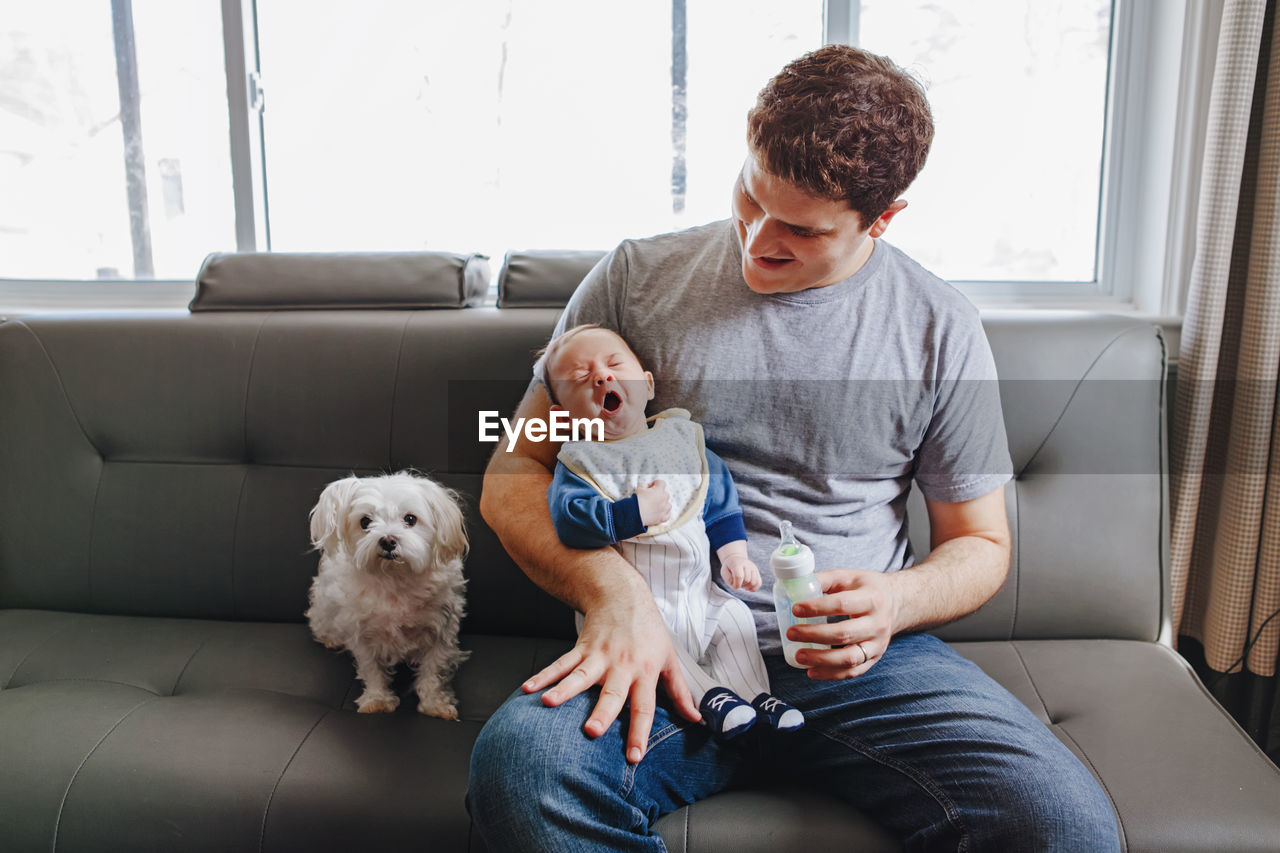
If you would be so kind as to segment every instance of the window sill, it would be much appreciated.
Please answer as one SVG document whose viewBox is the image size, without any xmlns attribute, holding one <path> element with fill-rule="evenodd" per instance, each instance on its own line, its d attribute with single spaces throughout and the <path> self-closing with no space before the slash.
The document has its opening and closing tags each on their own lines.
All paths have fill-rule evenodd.
<svg viewBox="0 0 1280 853">
<path fill-rule="evenodd" d="M 0 319 L 24 315 L 63 312 L 108 311 L 162 308 L 186 308 L 195 294 L 194 282 L 179 280 L 151 281 L 46 281 L 0 280 Z"/>
</svg>

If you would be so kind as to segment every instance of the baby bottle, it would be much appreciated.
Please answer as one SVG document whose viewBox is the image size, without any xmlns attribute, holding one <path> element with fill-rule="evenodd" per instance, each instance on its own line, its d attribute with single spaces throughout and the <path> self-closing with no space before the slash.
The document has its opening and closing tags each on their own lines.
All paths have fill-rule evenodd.
<svg viewBox="0 0 1280 853">
<path fill-rule="evenodd" d="M 818 644 L 797 642 L 787 639 L 787 629 L 794 624 L 823 624 L 826 620 L 822 617 L 796 618 L 792 612 L 792 605 L 822 595 L 821 585 L 814 575 L 814 559 L 811 549 L 795 540 L 791 522 L 783 520 L 780 525 L 781 541 L 771 556 L 771 567 L 776 580 L 773 590 L 775 607 L 785 660 L 794 668 L 806 668 L 796 660 L 796 651 L 802 648 L 829 648 Z"/>
</svg>

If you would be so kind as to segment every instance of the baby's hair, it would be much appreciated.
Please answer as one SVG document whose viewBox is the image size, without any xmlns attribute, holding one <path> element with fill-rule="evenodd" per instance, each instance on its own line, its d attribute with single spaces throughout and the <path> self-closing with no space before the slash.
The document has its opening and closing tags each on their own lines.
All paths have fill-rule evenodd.
<svg viewBox="0 0 1280 853">
<path fill-rule="evenodd" d="M 553 405 L 560 405 L 559 401 L 556 396 L 547 371 L 547 365 L 559 350 L 573 337 L 583 332 L 595 329 L 599 329 L 615 335 L 639 362 L 639 359 L 622 336 L 613 330 L 594 323 L 576 325 L 553 339 L 545 346 L 535 353 L 536 359 L 533 369 L 535 378 L 542 383 Z"/>
</svg>

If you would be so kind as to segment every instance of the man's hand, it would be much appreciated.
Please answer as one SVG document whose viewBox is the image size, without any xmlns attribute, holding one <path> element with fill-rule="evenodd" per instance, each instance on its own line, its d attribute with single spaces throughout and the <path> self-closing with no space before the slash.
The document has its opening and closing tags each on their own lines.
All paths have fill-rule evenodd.
<svg viewBox="0 0 1280 853">
<path fill-rule="evenodd" d="M 524 683 L 521 688 L 528 694 L 552 685 L 541 697 L 544 704 L 553 708 L 597 684 L 601 685 L 600 697 L 583 727 L 586 734 L 594 738 L 604 733 L 618 716 L 625 703 L 630 702 L 630 719 L 625 749 L 627 760 L 635 764 L 643 758 L 655 712 L 657 682 L 661 679 L 678 712 L 694 723 L 702 718 L 686 684 L 669 634 L 647 590 L 633 600 L 621 595 L 587 613 L 575 647 Z"/>
<path fill-rule="evenodd" d="M 825 595 L 792 606 L 796 617 L 850 617 L 834 623 L 791 626 L 786 633 L 791 640 L 834 646 L 830 649 L 800 649 L 796 660 L 809 668 L 810 678 L 836 680 L 862 675 L 883 656 L 893 635 L 900 632 L 926 629 L 952 621 L 977 609 L 999 590 L 1009 571 L 1010 539 L 1002 487 L 976 499 L 951 503 L 925 500 L 930 522 L 932 550 L 922 562 L 892 574 L 841 568 L 816 573 Z"/>
<path fill-rule="evenodd" d="M 848 569 L 838 569 L 814 573 L 823 587 L 824 596 L 795 604 L 792 609 L 795 616 L 802 618 L 844 616 L 850 618 L 824 624 L 801 624 L 790 627 L 787 632 L 788 639 L 833 647 L 829 649 L 799 649 L 796 656 L 797 662 L 809 668 L 809 677 L 821 680 L 838 680 L 855 677 L 869 670 L 884 653 L 895 630 L 898 606 L 892 576 L 878 572 Z"/>
<path fill-rule="evenodd" d="M 642 522 L 646 527 L 666 522 L 670 518 L 671 510 L 667 487 L 663 481 L 656 480 L 644 485 L 637 486 L 636 493 Z"/>
<path fill-rule="evenodd" d="M 739 540 L 722 545 L 717 551 L 722 567 L 721 575 L 731 588 L 753 591 L 758 590 L 763 582 L 758 567 L 748 557 L 745 541 Z"/>
</svg>

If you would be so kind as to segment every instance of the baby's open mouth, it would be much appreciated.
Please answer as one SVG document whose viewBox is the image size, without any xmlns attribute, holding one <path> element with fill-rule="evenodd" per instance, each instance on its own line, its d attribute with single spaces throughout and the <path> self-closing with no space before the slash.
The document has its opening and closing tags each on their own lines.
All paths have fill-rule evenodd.
<svg viewBox="0 0 1280 853">
<path fill-rule="evenodd" d="M 622 402 L 620 396 L 615 392 L 611 391 L 606 394 L 601 407 L 606 411 L 611 412 L 616 411 L 620 406 Z"/>
</svg>

